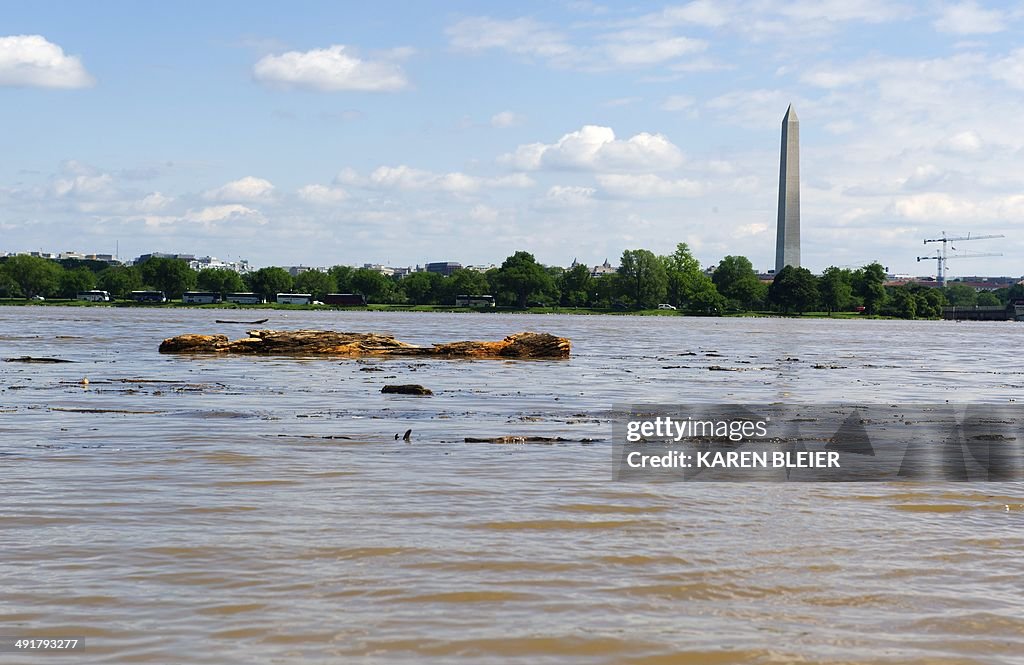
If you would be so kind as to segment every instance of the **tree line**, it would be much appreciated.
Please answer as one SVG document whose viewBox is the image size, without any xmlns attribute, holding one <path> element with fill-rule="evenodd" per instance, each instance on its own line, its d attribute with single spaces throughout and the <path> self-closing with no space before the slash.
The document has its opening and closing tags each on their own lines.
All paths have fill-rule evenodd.
<svg viewBox="0 0 1024 665">
<path fill-rule="evenodd" d="M 199 290 L 219 293 L 256 292 L 271 300 L 279 293 L 302 292 L 321 300 L 326 293 L 355 293 L 365 295 L 370 303 L 428 305 L 453 305 L 456 295 L 493 295 L 499 305 L 511 307 L 550 306 L 605 309 L 652 309 L 664 303 L 691 314 L 711 315 L 742 311 L 771 311 L 798 315 L 810 311 L 842 312 L 862 309 L 865 313 L 911 318 L 939 318 L 943 305 L 999 305 L 1024 296 L 1024 286 L 979 293 L 968 287 L 954 283 L 941 290 L 917 285 L 885 287 L 885 269 L 876 262 L 856 270 L 830 267 L 817 277 L 804 268 L 785 267 L 770 284 L 761 281 L 747 257 L 726 255 L 710 273 L 704 270 L 685 242 L 678 245 L 672 254 L 659 256 L 646 249 L 625 250 L 615 273 L 593 277 L 590 268 L 579 263 L 567 269 L 540 265 L 532 254 L 521 250 L 506 258 L 500 267 L 483 272 L 460 268 L 449 275 L 421 271 L 402 277 L 384 275 L 376 270 L 337 265 L 325 271 L 309 270 L 294 276 L 281 267 L 266 267 L 244 275 L 225 269 L 209 268 L 195 271 L 183 260 L 154 257 L 134 266 L 110 266 L 103 262 L 72 259 L 57 261 L 24 255 L 0 258 L 0 298 L 74 298 L 77 293 L 95 289 L 109 291 L 114 298 L 127 299 L 134 290 L 158 290 L 175 300 L 186 291 Z"/>
</svg>

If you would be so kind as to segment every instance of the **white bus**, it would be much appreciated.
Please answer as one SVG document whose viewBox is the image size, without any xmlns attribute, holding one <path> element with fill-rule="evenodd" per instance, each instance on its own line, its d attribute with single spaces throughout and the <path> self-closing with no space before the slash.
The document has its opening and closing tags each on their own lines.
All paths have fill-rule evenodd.
<svg viewBox="0 0 1024 665">
<path fill-rule="evenodd" d="M 455 299 L 455 307 L 495 307 L 494 297 L 491 295 L 457 295 Z"/>
<path fill-rule="evenodd" d="M 282 294 L 277 294 L 276 301 L 279 304 L 308 305 L 312 303 L 312 294 L 290 293 L 280 293 Z"/>
<path fill-rule="evenodd" d="M 108 302 L 112 300 L 108 291 L 98 290 L 91 290 L 89 291 L 79 292 L 76 297 L 76 300 L 96 302 Z"/>
</svg>

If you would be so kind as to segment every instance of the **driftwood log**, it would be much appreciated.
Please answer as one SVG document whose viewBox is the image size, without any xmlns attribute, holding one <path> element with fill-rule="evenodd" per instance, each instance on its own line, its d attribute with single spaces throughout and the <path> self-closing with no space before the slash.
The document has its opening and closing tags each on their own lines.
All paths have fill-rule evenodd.
<svg viewBox="0 0 1024 665">
<path fill-rule="evenodd" d="M 161 353 L 229 353 L 287 355 L 377 356 L 428 356 L 446 358 L 566 358 L 570 356 L 571 343 L 569 339 L 543 333 L 523 332 L 509 336 L 500 341 L 464 341 L 423 347 L 402 342 L 389 335 L 314 330 L 281 331 L 261 329 L 249 331 L 249 338 L 230 340 L 224 335 L 209 335 L 187 334 L 165 339 L 158 348 Z"/>
</svg>

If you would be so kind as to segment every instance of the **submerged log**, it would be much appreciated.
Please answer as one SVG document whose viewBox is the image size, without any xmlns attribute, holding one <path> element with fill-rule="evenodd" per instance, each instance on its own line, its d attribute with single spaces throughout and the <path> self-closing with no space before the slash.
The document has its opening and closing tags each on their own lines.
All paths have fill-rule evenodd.
<svg viewBox="0 0 1024 665">
<path fill-rule="evenodd" d="M 545 333 L 525 332 L 511 335 L 500 341 L 466 341 L 422 347 L 402 342 L 389 335 L 315 330 L 281 331 L 261 329 L 249 331 L 249 338 L 230 340 L 224 335 L 209 335 L 187 334 L 165 339 L 158 348 L 161 353 L 236 353 L 286 355 L 383 356 L 429 356 L 447 358 L 569 358 L 571 347 L 570 340 Z"/>
</svg>

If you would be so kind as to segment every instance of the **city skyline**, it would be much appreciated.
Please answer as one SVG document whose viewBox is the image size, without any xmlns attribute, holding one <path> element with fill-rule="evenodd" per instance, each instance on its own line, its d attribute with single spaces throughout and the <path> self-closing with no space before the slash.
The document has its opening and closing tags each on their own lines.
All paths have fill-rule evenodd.
<svg viewBox="0 0 1024 665">
<path fill-rule="evenodd" d="M 217 4 L 196 22 L 186 7 L 29 3 L 9 5 L 0 44 L 0 115 L 11 128 L 0 164 L 0 252 L 74 249 L 134 256 L 150 251 L 196 251 L 255 264 L 417 264 L 431 256 L 488 265 L 522 248 L 546 264 L 567 265 L 578 255 L 593 263 L 637 247 L 665 254 L 685 241 L 705 266 L 728 254 L 747 255 L 759 270 L 773 266 L 778 180 L 778 115 L 791 100 L 804 118 L 802 263 L 812 270 L 878 261 L 896 273 L 918 274 L 922 240 L 943 231 L 1006 234 L 1001 257 L 957 264 L 954 274 L 1021 274 L 1024 239 L 1014 231 L 1024 213 L 1024 180 L 1017 174 L 1024 149 L 1024 53 L 1012 38 L 1023 17 L 994 3 L 887 3 L 865 0 L 856 3 L 750 2 L 643 4 L 624 9 L 586 3 L 452 4 L 441 12 L 417 5 L 339 6 L 302 3 L 285 16 L 269 5 Z"/>
</svg>

